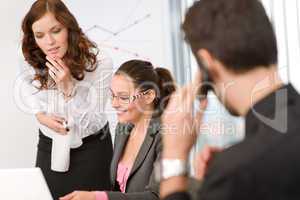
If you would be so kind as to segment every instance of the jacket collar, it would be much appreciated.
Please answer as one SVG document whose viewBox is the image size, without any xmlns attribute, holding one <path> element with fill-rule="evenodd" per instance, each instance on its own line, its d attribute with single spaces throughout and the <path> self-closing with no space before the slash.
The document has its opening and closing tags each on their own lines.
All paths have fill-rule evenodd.
<svg viewBox="0 0 300 200">
<path fill-rule="evenodd" d="M 131 132 L 134 127 L 134 125 L 130 124 L 118 124 L 117 128 L 116 129 L 116 140 L 114 151 L 114 153 L 111 165 L 111 179 L 113 186 L 114 188 L 117 174 L 117 169 L 119 161 L 121 157 L 126 146 L 126 144 Z M 160 118 L 152 118 L 150 121 L 148 126 L 146 135 L 144 140 L 141 146 L 134 163 L 131 170 L 128 180 L 129 180 L 132 175 L 137 171 L 142 164 L 146 157 L 152 145 L 156 135 L 158 134 L 161 127 Z"/>
<path fill-rule="evenodd" d="M 266 125 L 271 127 L 279 132 L 284 133 L 287 131 L 287 123 L 288 107 L 295 106 L 298 98 L 299 100 L 299 95 L 292 85 L 288 84 L 289 85 L 285 85 L 272 93 L 254 105 L 251 109 L 246 116 L 246 137 L 255 135 L 255 133 L 259 132 L 260 127 Z"/>
</svg>

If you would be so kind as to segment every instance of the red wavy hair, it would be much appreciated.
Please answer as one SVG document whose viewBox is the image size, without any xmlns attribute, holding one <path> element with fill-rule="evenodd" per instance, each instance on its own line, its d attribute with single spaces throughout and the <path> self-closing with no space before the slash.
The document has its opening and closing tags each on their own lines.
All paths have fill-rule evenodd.
<svg viewBox="0 0 300 200">
<path fill-rule="evenodd" d="M 51 87 L 55 86 L 55 82 L 49 76 L 47 67 L 45 66 L 46 60 L 46 56 L 38 46 L 37 47 L 32 29 L 32 24 L 44 16 L 47 12 L 51 12 L 60 23 L 68 29 L 68 49 L 63 59 L 70 71 L 73 77 L 78 80 L 84 80 L 85 72 L 93 72 L 97 67 L 97 55 L 99 52 L 97 46 L 87 38 L 80 28 L 76 19 L 61 0 L 37 0 L 31 7 L 29 11 L 24 18 L 22 24 L 23 35 L 22 44 L 22 50 L 26 61 L 35 69 L 36 73 L 33 80 L 37 80 L 41 83 L 39 89 L 48 89 Z"/>
</svg>

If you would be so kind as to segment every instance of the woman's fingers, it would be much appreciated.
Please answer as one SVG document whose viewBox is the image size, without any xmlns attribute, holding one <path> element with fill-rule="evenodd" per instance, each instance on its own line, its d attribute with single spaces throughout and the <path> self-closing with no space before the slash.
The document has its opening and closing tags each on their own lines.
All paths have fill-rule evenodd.
<svg viewBox="0 0 300 200">
<path fill-rule="evenodd" d="M 49 74 L 52 79 L 56 82 L 57 81 L 57 77 L 55 72 L 53 71 L 55 70 L 50 69 L 48 65 L 47 66 L 47 62 L 46 65 L 49 69 Z"/>
<path fill-rule="evenodd" d="M 58 72 L 51 64 L 47 62 L 46 65 L 49 69 L 49 74 L 52 79 L 57 83 L 59 80 L 58 81 L 59 76 L 58 78 L 59 74 L 59 70 Z"/>
<path fill-rule="evenodd" d="M 67 121 L 63 118 L 58 116 L 53 115 L 47 116 L 46 117 L 48 118 L 45 118 L 44 123 L 46 126 L 58 133 L 63 134 L 61 135 L 66 135 L 68 131 L 67 131 L 65 126 L 63 125 L 63 122 Z"/>
<path fill-rule="evenodd" d="M 56 70 L 60 72 L 61 71 L 63 71 L 63 67 L 59 65 L 56 61 L 57 60 L 55 60 L 49 56 L 46 56 L 46 58 L 49 62 Z"/>
<path fill-rule="evenodd" d="M 52 128 L 53 126 L 52 130 L 53 129 L 58 133 L 63 134 L 61 135 L 66 135 L 67 133 L 67 131 L 65 127 L 60 123 L 56 121 L 53 121 L 52 124 Z"/>
<path fill-rule="evenodd" d="M 49 74 L 54 80 L 57 85 L 58 90 L 59 90 L 65 94 L 69 94 L 70 88 L 73 87 L 72 78 L 72 76 L 69 69 L 65 64 L 62 59 L 58 58 L 52 58 L 48 56 L 46 57 L 48 61 L 47 63 L 46 61 L 46 65 L 49 69 Z"/>
<path fill-rule="evenodd" d="M 55 61 L 58 63 L 63 70 L 68 70 L 67 66 L 65 64 L 62 60 L 63 59 L 57 58 Z"/>
<path fill-rule="evenodd" d="M 46 62 L 46 66 L 50 69 L 49 70 L 56 74 L 59 73 L 58 69 L 53 66 L 50 62 Z"/>
<path fill-rule="evenodd" d="M 63 118 L 58 116 L 50 115 L 43 113 L 38 113 L 36 116 L 39 122 L 45 126 L 56 132 L 60 134 L 65 135 L 68 133 L 69 128 L 66 128 L 63 124 L 63 122 L 66 120 Z"/>
<path fill-rule="evenodd" d="M 53 119 L 61 123 L 63 123 L 65 120 L 66 122 L 65 118 L 55 115 L 50 115 L 52 119 Z"/>
<path fill-rule="evenodd" d="M 64 196 L 59 198 L 59 200 L 71 200 L 76 194 L 75 190 L 74 192 L 68 194 Z"/>
</svg>

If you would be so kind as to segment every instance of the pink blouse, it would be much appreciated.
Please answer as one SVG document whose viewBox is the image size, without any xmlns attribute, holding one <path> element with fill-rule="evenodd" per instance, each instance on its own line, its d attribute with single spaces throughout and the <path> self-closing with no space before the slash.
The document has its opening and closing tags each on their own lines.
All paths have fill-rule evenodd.
<svg viewBox="0 0 300 200">
<path fill-rule="evenodd" d="M 121 163 L 118 164 L 117 175 L 117 181 L 120 187 L 120 191 L 125 194 L 126 188 L 127 181 L 130 173 L 131 168 L 130 167 L 125 165 Z M 109 200 L 107 193 L 102 191 L 97 191 L 95 192 L 96 198 L 96 200 Z"/>
</svg>

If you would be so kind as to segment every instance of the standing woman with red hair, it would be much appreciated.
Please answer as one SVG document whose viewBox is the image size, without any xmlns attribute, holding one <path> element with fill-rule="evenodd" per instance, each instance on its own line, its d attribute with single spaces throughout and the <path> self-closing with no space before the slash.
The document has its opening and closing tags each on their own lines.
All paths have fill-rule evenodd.
<svg viewBox="0 0 300 200">
<path fill-rule="evenodd" d="M 112 143 L 107 119 L 104 110 L 106 102 L 108 98 L 109 86 L 112 74 L 112 60 L 100 53 L 97 48 L 83 33 L 74 17 L 61 0 L 36 0 L 22 22 L 23 37 L 22 44 L 22 49 L 25 60 L 22 68 L 25 86 L 26 100 L 29 104 L 39 123 L 39 139 L 36 166 L 41 168 L 52 194 L 55 199 L 75 190 L 105 190 L 110 189 L 109 174 L 109 168 L 112 156 Z"/>
</svg>

